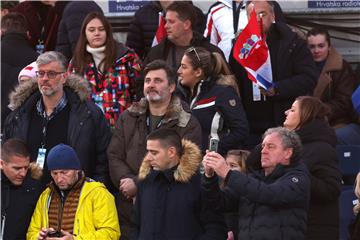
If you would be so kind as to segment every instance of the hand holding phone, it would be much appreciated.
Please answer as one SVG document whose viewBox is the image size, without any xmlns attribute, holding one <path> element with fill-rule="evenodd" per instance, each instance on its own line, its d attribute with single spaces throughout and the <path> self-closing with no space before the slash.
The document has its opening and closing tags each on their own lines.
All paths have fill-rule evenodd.
<svg viewBox="0 0 360 240">
<path fill-rule="evenodd" d="M 218 149 L 219 139 L 215 138 L 210 138 L 209 144 L 209 148 L 208 148 L 211 153 L 211 151 L 218 152 Z"/>
<path fill-rule="evenodd" d="M 52 238 L 58 238 L 63 237 L 63 235 L 61 231 L 52 231 L 47 233 L 47 237 Z"/>
</svg>

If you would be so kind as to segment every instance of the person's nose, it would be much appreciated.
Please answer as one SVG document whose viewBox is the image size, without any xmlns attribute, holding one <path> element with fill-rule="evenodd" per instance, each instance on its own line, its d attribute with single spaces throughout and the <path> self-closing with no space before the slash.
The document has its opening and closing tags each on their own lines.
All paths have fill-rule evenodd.
<svg viewBox="0 0 360 240">
<path fill-rule="evenodd" d="M 25 177 L 27 173 L 27 169 L 25 168 L 21 168 L 23 169 L 20 169 L 19 175 L 22 177 Z"/>
<path fill-rule="evenodd" d="M 267 149 L 265 145 L 263 148 L 262 146 L 261 153 L 263 154 L 267 152 Z"/>
<path fill-rule="evenodd" d="M 154 88 L 155 85 L 153 80 L 150 80 L 148 83 L 148 87 L 150 88 Z"/>
<path fill-rule="evenodd" d="M 286 110 L 285 113 L 286 117 L 288 115 L 289 111 L 290 110 Z"/>
</svg>

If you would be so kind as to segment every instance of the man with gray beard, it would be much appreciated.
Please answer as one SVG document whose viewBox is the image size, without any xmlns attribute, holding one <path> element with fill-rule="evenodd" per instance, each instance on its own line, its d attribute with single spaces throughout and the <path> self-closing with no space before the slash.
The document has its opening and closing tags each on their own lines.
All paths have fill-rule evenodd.
<svg viewBox="0 0 360 240">
<path fill-rule="evenodd" d="M 149 133 L 156 129 L 163 128 L 168 128 L 175 129 L 181 138 L 190 140 L 200 146 L 201 142 L 201 128 L 197 120 L 192 115 L 188 106 L 177 97 L 173 95 L 176 87 L 177 76 L 176 72 L 167 65 L 165 61 L 161 60 L 155 60 L 147 65 L 144 71 L 144 97 L 140 101 L 135 103 L 122 114 L 116 124 L 110 144 L 107 151 L 109 160 L 110 174 L 113 184 L 120 190 L 116 200 L 119 216 L 120 226 L 122 234 L 122 239 L 128 239 L 128 234 L 131 212 L 133 204 L 132 200 L 135 196 L 137 191 L 136 185 L 138 172 L 142 161 L 146 153 L 146 138 Z"/>
<path fill-rule="evenodd" d="M 88 100 L 90 92 L 87 81 L 79 76 L 66 74 L 67 64 L 67 59 L 59 52 L 50 51 L 42 54 L 38 57 L 36 61 L 38 68 L 36 74 L 36 78 L 18 86 L 11 94 L 9 108 L 13 111 L 7 118 L 5 122 L 4 133 L 4 140 L 15 137 L 21 139 L 26 142 L 30 152 L 30 159 L 35 160 L 43 170 L 43 174 L 42 181 L 43 187 L 50 182 L 51 178 L 47 168 L 47 163 L 46 159 L 48 151 L 57 144 L 62 143 L 72 146 L 75 150 L 79 157 L 82 168 L 87 176 L 95 180 L 106 184 L 110 184 L 108 170 L 108 162 L 106 153 L 106 149 L 110 141 L 111 135 L 110 129 L 102 112 L 94 103 Z"/>
</svg>

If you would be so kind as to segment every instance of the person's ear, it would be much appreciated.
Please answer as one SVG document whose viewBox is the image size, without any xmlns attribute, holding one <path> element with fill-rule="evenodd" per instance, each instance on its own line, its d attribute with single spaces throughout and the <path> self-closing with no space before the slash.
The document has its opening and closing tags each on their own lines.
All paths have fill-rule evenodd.
<svg viewBox="0 0 360 240">
<path fill-rule="evenodd" d="M 26 35 L 29 41 L 31 38 L 31 36 L 30 31 L 26 31 Z"/>
<path fill-rule="evenodd" d="M 288 148 L 287 150 L 286 148 L 285 157 L 289 162 L 290 165 L 290 160 L 293 154 L 293 149 L 292 148 Z"/>
<path fill-rule="evenodd" d="M 169 88 L 170 86 L 170 93 L 173 93 L 174 92 L 176 88 L 176 84 L 174 83 L 175 84 L 170 84 Z"/>
<path fill-rule="evenodd" d="M 190 20 L 185 20 L 183 23 L 185 31 L 186 30 L 191 30 L 192 29 L 192 25 Z"/>
<path fill-rule="evenodd" d="M 168 148 L 168 155 L 170 158 L 174 158 L 177 154 L 176 148 L 172 146 Z"/>
<path fill-rule="evenodd" d="M 5 164 L 4 160 L 0 159 L 0 169 L 3 169 L 3 165 Z"/>
<path fill-rule="evenodd" d="M 203 70 L 200 68 L 196 68 L 198 69 L 194 70 L 195 74 L 196 77 L 199 78 L 203 76 Z"/>
</svg>

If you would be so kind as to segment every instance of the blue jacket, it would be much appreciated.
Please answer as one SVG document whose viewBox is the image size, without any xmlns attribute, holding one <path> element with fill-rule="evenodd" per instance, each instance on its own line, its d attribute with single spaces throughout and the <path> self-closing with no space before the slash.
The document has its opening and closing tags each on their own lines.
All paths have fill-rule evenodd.
<svg viewBox="0 0 360 240">
<path fill-rule="evenodd" d="M 226 187 L 223 192 L 219 189 L 217 177 L 209 178 L 203 177 L 202 192 L 206 198 L 207 207 L 212 208 L 226 210 L 230 210 L 238 208 L 239 216 L 239 232 L 238 239 L 289 240 L 300 240 L 305 238 L 307 227 L 307 213 L 310 194 L 310 179 L 308 171 L 306 167 L 302 162 L 294 166 L 288 166 L 278 165 L 270 175 L 265 176 L 263 171 L 255 172 L 248 175 L 235 171 L 230 171 L 225 180 Z"/>
<path fill-rule="evenodd" d="M 240 99 L 233 87 L 216 83 L 209 79 L 205 81 L 202 81 L 195 87 L 196 91 L 196 95 L 192 97 L 183 86 L 179 85 L 177 87 L 177 94 L 191 106 L 192 113 L 198 120 L 202 128 L 202 144 L 201 148 L 204 153 L 208 147 L 210 137 L 218 136 L 220 141 L 218 148 L 218 152 L 221 154 L 226 154 L 228 150 L 240 148 L 242 143 L 248 135 L 248 124 L 244 110 Z"/>
</svg>

